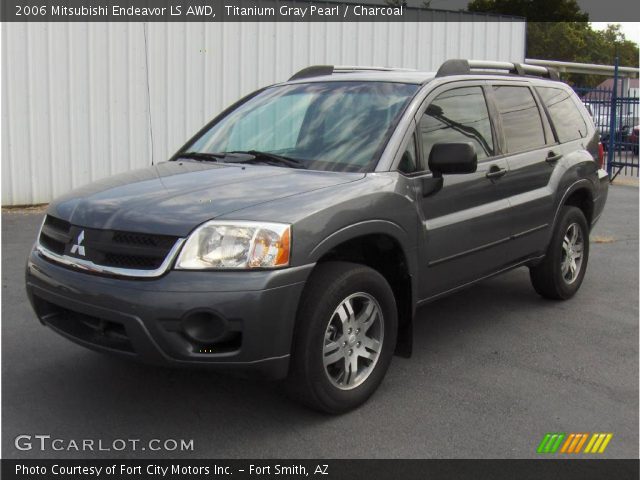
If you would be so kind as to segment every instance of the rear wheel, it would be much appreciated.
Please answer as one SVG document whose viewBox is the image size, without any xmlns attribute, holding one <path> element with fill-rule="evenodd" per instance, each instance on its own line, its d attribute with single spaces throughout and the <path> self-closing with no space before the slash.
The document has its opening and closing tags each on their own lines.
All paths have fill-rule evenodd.
<svg viewBox="0 0 640 480">
<path fill-rule="evenodd" d="M 341 413 L 354 408 L 365 402 L 380 384 L 390 363 L 395 347 L 397 332 L 397 310 L 392 290 L 382 275 L 366 266 L 344 262 L 327 262 L 318 266 L 306 286 L 299 310 L 292 354 L 290 375 L 287 381 L 287 388 L 290 395 L 315 409 L 331 413 Z"/>
<path fill-rule="evenodd" d="M 573 296 L 580 287 L 586 272 L 589 253 L 589 231 L 587 221 L 583 213 L 579 208 L 571 206 L 565 206 L 561 209 L 559 218 L 544 260 L 539 265 L 530 268 L 530 276 L 534 289 L 545 298 L 556 299 L 567 299 Z"/>
</svg>

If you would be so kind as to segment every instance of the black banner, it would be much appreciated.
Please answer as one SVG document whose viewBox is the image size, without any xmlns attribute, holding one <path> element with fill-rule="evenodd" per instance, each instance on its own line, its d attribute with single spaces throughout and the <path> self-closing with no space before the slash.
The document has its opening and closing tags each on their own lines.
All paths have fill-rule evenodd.
<svg viewBox="0 0 640 480">
<path fill-rule="evenodd" d="M 429 10 L 404 6 L 392 6 L 382 2 L 365 2 L 359 3 L 332 1 L 286 0 L 3 0 L 0 15 L 1 21 L 65 21 L 147 21 L 213 22 L 240 21 L 328 22 L 389 21 L 470 21 L 474 20 L 491 21 L 503 21 L 524 20 L 520 17 L 489 14 L 471 14 L 453 11 Z"/>
<path fill-rule="evenodd" d="M 235 480 L 284 478 L 289 479 L 330 479 L 437 480 L 443 479 L 506 480 L 576 479 L 589 480 L 594 479 L 637 480 L 639 476 L 639 460 L 579 459 L 556 460 L 552 459 L 530 460 L 199 460 L 167 459 L 153 460 L 12 460 L 2 459 L 2 479 L 41 480 L 48 479 L 83 480 L 95 479 L 142 480 L 182 480 L 231 477 Z"/>
<path fill-rule="evenodd" d="M 347 1 L 297 0 L 2 0 L 0 10 L 0 20 L 11 22 L 70 22 L 116 21 L 121 22 L 136 21 L 155 22 L 162 21 L 201 22 L 251 21 L 347 22 L 444 22 L 449 21 L 468 22 L 525 21 L 522 16 L 463 12 L 467 3 L 458 4 L 450 10 L 415 8 L 420 3 L 406 4 L 397 1 L 398 6 L 393 6 L 382 0 Z M 640 18 L 640 11 L 625 0 L 608 0 L 606 8 L 590 13 L 590 21 L 632 21 Z M 541 9 L 535 21 L 557 21 L 551 11 L 547 20 L 544 14 L 545 3 L 541 1 Z M 447 3 L 441 3 L 437 5 L 447 8 Z"/>
</svg>

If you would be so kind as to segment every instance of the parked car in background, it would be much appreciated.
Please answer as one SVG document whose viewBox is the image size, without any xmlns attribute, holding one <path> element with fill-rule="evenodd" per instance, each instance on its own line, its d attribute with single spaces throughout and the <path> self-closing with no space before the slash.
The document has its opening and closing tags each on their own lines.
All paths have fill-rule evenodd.
<svg viewBox="0 0 640 480">
<path fill-rule="evenodd" d="M 631 149 L 631 144 L 630 135 L 632 135 L 633 125 L 640 123 L 640 119 L 636 116 L 627 114 L 628 115 L 616 116 L 616 133 L 613 140 L 616 143 L 619 150 L 624 150 Z M 611 117 L 606 118 L 599 118 L 596 125 L 601 135 L 601 140 L 603 144 L 605 151 L 608 150 L 610 141 L 610 131 Z M 606 122 L 602 124 L 598 122 Z"/>
<path fill-rule="evenodd" d="M 639 151 L 639 137 L 640 125 L 635 125 L 637 126 L 634 126 L 629 136 L 628 141 L 631 145 L 634 154 L 638 155 Z"/>
<path fill-rule="evenodd" d="M 67 339 L 96 350 L 162 365 L 238 370 L 265 378 L 286 379 L 288 393 L 313 408 L 334 414 L 360 406 L 380 386 L 394 354 L 410 356 L 415 309 L 478 282 L 518 267 L 528 267 L 534 291 L 547 299 L 568 300 L 580 289 L 589 261 L 589 234 L 602 213 L 608 193 L 608 175 L 598 164 L 599 137 L 591 118 L 572 90 L 546 68 L 508 63 L 449 60 L 435 73 L 375 68 L 316 66 L 300 71 L 288 81 L 253 92 L 220 114 L 188 141 L 168 162 L 103 180 L 71 192 L 50 204 L 26 267 L 26 289 L 39 320 Z"/>
</svg>

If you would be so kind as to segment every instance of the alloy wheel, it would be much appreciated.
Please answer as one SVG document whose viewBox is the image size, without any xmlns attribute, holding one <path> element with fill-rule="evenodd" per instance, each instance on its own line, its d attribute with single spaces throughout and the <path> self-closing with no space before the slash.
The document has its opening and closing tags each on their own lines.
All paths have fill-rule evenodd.
<svg viewBox="0 0 640 480">
<path fill-rule="evenodd" d="M 582 231 L 580 227 L 577 223 L 571 223 L 568 227 L 564 236 L 562 246 L 561 271 L 563 279 L 567 284 L 571 284 L 576 281 L 580 273 L 582 265 L 584 248 L 584 239 Z"/>
<path fill-rule="evenodd" d="M 363 291 L 349 296 L 342 301 L 334 311 L 330 319 L 325 332 L 323 354 L 323 362 L 326 374 L 333 385 L 342 390 L 350 390 L 360 385 L 367 379 L 374 369 L 380 355 L 384 338 L 384 320 L 381 309 L 375 298 Z"/>
</svg>

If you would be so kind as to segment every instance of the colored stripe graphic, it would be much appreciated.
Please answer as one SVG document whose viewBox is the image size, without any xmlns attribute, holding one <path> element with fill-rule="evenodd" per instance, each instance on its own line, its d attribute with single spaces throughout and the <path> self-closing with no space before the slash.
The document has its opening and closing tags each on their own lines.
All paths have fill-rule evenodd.
<svg viewBox="0 0 640 480">
<path fill-rule="evenodd" d="M 613 434 L 611 433 L 606 434 L 606 435 L 605 439 L 601 445 L 599 450 L 598 453 L 604 453 L 605 450 L 613 436 Z"/>
<path fill-rule="evenodd" d="M 569 447 L 573 441 L 576 435 L 573 433 L 571 433 L 567 438 L 560 452 L 561 453 L 567 453 Z"/>
<path fill-rule="evenodd" d="M 613 433 L 594 433 L 588 443 L 585 449 L 584 453 L 604 453 L 609 443 L 613 436 Z"/>
<path fill-rule="evenodd" d="M 574 434 L 574 439 L 570 446 L 568 450 L 568 453 L 574 453 L 577 446 L 582 437 L 582 435 L 580 434 Z"/>
<path fill-rule="evenodd" d="M 604 453 L 613 436 L 613 433 L 561 433 L 551 432 L 545 434 L 537 449 L 537 453 L 541 454 L 558 453 L 568 454 L 589 453 Z M 586 443 L 586 449 L 582 450 Z"/>
<path fill-rule="evenodd" d="M 550 450 L 550 453 L 556 453 L 562 441 L 565 437 L 565 434 L 563 433 L 559 433 L 561 434 L 557 434 L 557 438 Z"/>
<path fill-rule="evenodd" d="M 539 445 L 537 449 L 537 453 L 555 453 L 559 447 L 566 434 L 564 433 L 546 433 Z"/>
<path fill-rule="evenodd" d="M 580 453 L 581 450 L 589 435 L 588 433 L 583 433 L 582 435 L 581 433 L 581 438 L 577 445 L 576 446 L 574 453 Z"/>
<path fill-rule="evenodd" d="M 539 445 L 537 449 L 537 453 L 544 453 L 544 449 L 546 445 L 552 434 L 548 433 L 546 433 Z"/>
</svg>

